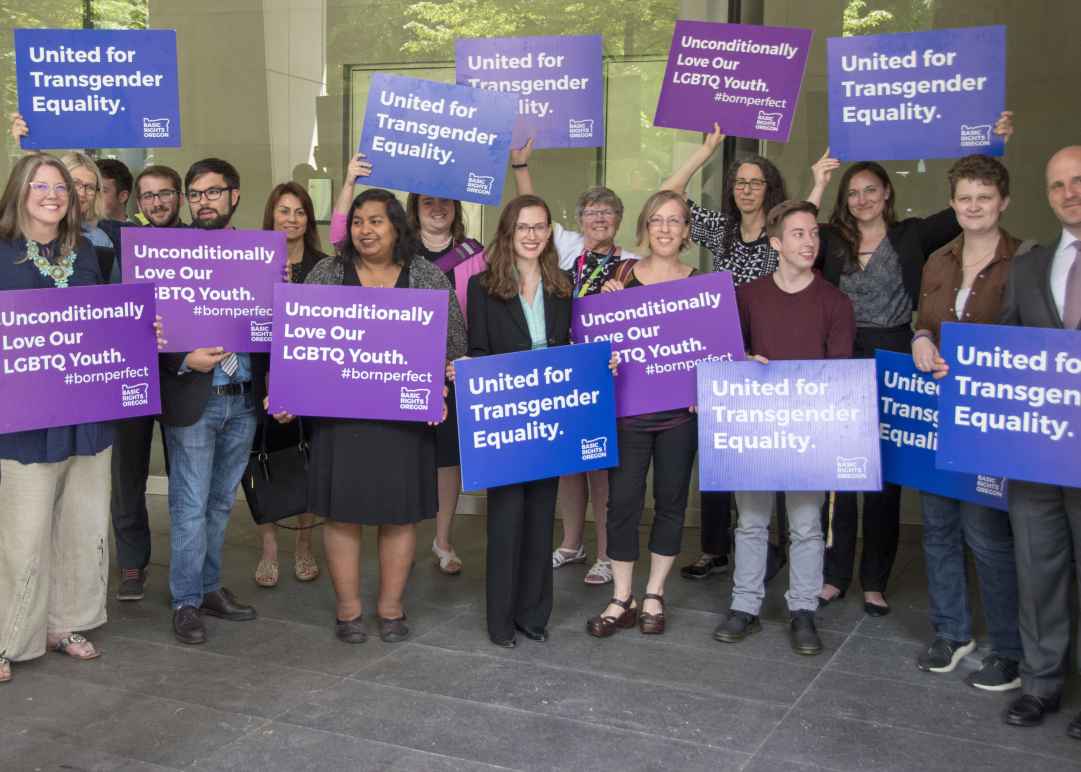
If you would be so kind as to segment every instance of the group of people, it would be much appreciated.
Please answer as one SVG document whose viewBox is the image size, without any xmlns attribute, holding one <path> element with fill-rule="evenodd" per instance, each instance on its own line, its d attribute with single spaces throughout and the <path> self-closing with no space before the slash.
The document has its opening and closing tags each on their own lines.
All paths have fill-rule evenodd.
<svg viewBox="0 0 1081 772">
<path fill-rule="evenodd" d="M 518 195 L 504 206 L 488 246 L 466 237 L 461 202 L 410 193 L 405 205 L 386 189 L 354 190 L 373 167 L 361 154 L 351 158 L 331 222 L 332 255 L 321 250 L 312 200 L 292 181 L 276 186 L 266 201 L 263 227 L 286 233 L 289 281 L 374 288 L 426 288 L 448 293 L 445 406 L 453 417 L 455 359 L 567 345 L 574 298 L 685 279 L 698 271 L 680 258 L 693 241 L 712 253 L 712 270 L 732 273 L 747 354 L 756 360 L 871 357 L 878 348 L 909 353 L 918 369 L 949 378 L 938 344 L 945 320 L 1075 329 L 1081 324 L 1081 146 L 1062 148 L 1046 165 L 1048 201 L 1064 230 L 1054 246 L 1033 248 L 999 225 L 1010 198 L 1009 173 L 999 160 L 978 154 L 959 159 L 948 172 L 949 207 L 931 217 L 899 219 L 890 175 L 875 161 L 849 165 L 841 175 L 832 214 L 820 224 L 821 199 L 840 163 L 826 154 L 813 165 L 814 186 L 803 201 L 789 197 L 780 171 L 763 156 L 744 157 L 728 169 L 720 211 L 686 198 L 685 186 L 724 140 L 718 126 L 699 150 L 649 197 L 637 217 L 635 253 L 616 246 L 624 204 L 608 187 L 589 188 L 578 197 L 576 232 L 554 222 L 530 175 L 531 143 L 510 153 Z M 169 474 L 170 586 L 175 637 L 189 645 L 207 641 L 204 614 L 237 621 L 256 618 L 256 611 L 221 584 L 222 545 L 234 494 L 253 447 L 310 443 L 306 514 L 300 517 L 293 574 L 306 582 L 319 575 L 311 529 L 321 518 L 326 565 L 336 597 L 335 635 L 345 643 L 362 644 L 369 636 L 360 594 L 362 526 L 378 525 L 379 592 L 375 611 L 381 640 L 399 642 L 411 634 L 402 598 L 416 554 L 416 524 L 436 518 L 432 555 L 441 572 L 456 574 L 464 568 L 453 547 L 452 524 L 461 485 L 456 422 L 421 423 L 266 415 L 267 355 L 225 351 L 209 339 L 205 348 L 161 355 L 161 416 L 0 435 L 0 643 L 0 682 L 12 678 L 12 664 L 55 650 L 85 660 L 99 655 L 82 633 L 104 624 L 110 511 L 120 572 L 119 600 L 143 598 L 150 546 L 145 497 L 153 423 L 162 425 Z M 618 420 L 619 466 L 600 472 L 500 486 L 487 493 L 486 606 L 489 639 L 497 646 L 517 646 L 517 634 L 544 642 L 553 603 L 553 570 L 587 560 L 582 532 L 590 499 L 597 526 L 597 553 L 584 581 L 614 585 L 611 600 L 584 624 L 599 639 L 636 627 L 645 635 L 666 632 L 665 585 L 679 555 L 697 441 L 695 405 Z M 1071 562 L 1081 550 L 1081 489 L 1012 481 L 1008 515 L 966 502 L 923 493 L 924 541 L 933 636 L 914 664 L 931 673 L 951 672 L 974 647 L 964 545 L 973 552 L 992 650 L 967 683 L 988 691 L 1022 690 L 1004 714 L 1007 723 L 1029 727 L 1058 708 L 1069 664 Z M 30 152 L 15 165 L 0 202 L 0 289 L 41 289 L 118 281 L 127 199 L 133 195 L 144 227 L 228 228 L 242 196 L 239 173 L 227 160 L 203 158 L 181 175 L 165 166 L 149 166 L 134 177 L 119 162 Z M 815 611 L 845 596 L 854 578 L 860 507 L 855 494 L 837 494 L 832 507 L 821 490 L 702 494 L 701 554 L 680 575 L 698 580 L 734 567 L 732 599 L 713 636 L 733 644 L 756 632 L 766 582 L 787 561 L 791 646 L 803 655 L 822 651 Z M 900 488 L 887 483 L 880 493 L 863 494 L 859 582 L 867 615 L 889 614 L 886 592 L 898 543 Z M 636 598 L 634 572 L 650 467 L 654 500 L 645 591 Z M 275 529 L 264 525 L 255 582 L 269 588 L 280 579 Z M 552 549 L 556 506 L 563 515 L 563 541 Z M 1014 129 L 1006 112 L 994 130 L 1008 138 Z M 833 544 L 823 541 L 825 517 L 832 517 Z M 776 512 L 778 544 L 770 544 L 769 528 Z M 30 130 L 17 115 L 12 130 L 18 136 Z M 181 222 L 181 198 L 187 199 L 190 223 Z M 1067 730 L 1081 740 L 1081 715 Z M 738 519 L 733 548 L 730 535 L 733 506 Z"/>
</svg>

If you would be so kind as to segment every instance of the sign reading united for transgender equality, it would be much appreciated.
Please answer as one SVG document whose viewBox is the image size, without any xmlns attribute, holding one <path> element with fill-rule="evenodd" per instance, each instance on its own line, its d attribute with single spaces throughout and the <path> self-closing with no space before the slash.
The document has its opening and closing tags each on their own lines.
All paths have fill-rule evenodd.
<svg viewBox="0 0 1081 772">
<path fill-rule="evenodd" d="M 0 292 L 0 358 L 4 398 L 0 402 L 0 434 L 156 414 L 160 412 L 157 347 L 154 326 L 155 308 L 153 287 L 110 285 L 99 286 Z"/>
<path fill-rule="evenodd" d="M 1005 478 L 1074 487 L 1081 485 L 1081 331 L 954 323 L 943 324 L 941 354 L 949 364 L 950 373 L 940 381 L 940 429 L 936 465 L 942 469 L 1000 476 Z"/>
<path fill-rule="evenodd" d="M 456 361 L 456 397 L 463 489 L 473 490 L 612 467 L 619 463 L 612 373 L 608 368 L 612 347 L 607 343 L 594 343 L 467 359 Z"/>
<path fill-rule="evenodd" d="M 912 356 L 880 349 L 876 352 L 879 410 L 879 429 L 882 453 L 883 476 L 885 481 L 946 497 L 967 501 L 1002 510 L 1006 510 L 1006 482 L 1003 477 L 980 474 L 968 474 L 935 469 L 935 457 L 938 445 L 939 407 L 939 382 L 929 374 L 918 371 L 913 364 Z"/>
<path fill-rule="evenodd" d="M 731 274 L 720 271 L 664 283 L 578 298 L 573 301 L 572 338 L 575 342 L 609 341 L 619 360 L 618 374 L 615 379 L 617 415 L 623 417 L 677 408 L 688 408 L 696 403 L 696 367 L 700 362 L 743 360 L 744 352 Z"/>
<path fill-rule="evenodd" d="M 700 490 L 833 491 L 876 491 L 882 488 L 875 373 L 873 360 L 822 360 L 775 361 L 765 365 L 755 362 L 710 362 L 698 368 Z"/>
<path fill-rule="evenodd" d="M 812 31 L 807 29 L 677 20 L 654 122 L 656 126 L 711 132 L 715 121 L 727 135 L 784 142 L 788 140 L 798 99 L 812 36 Z"/>
<path fill-rule="evenodd" d="M 14 41 L 19 109 L 31 131 L 21 139 L 23 148 L 117 147 L 181 146 L 177 67 L 176 33 L 172 30 L 113 30 L 15 29 Z"/>
<path fill-rule="evenodd" d="M 604 144 L 604 126 L 602 52 L 602 36 L 580 36 L 456 39 L 456 81 L 462 85 L 515 95 L 517 103 L 517 118 L 513 134 L 513 147 L 520 147 L 531 137 L 536 148 L 598 147 Z"/>
<path fill-rule="evenodd" d="M 378 73 L 372 76 L 359 150 L 371 160 L 374 171 L 363 181 L 368 185 L 490 205 L 499 205 L 517 108 L 516 99 L 509 94 L 406 77 Z"/>
<path fill-rule="evenodd" d="M 829 143 L 832 155 L 843 160 L 873 159 L 896 160 L 962 156 L 975 153 L 1002 155 L 1004 140 L 992 130 L 1005 105 L 1005 26 L 990 26 L 871 36 L 831 38 L 827 41 L 829 84 Z"/>
<path fill-rule="evenodd" d="M 448 308 L 448 291 L 279 284 L 274 287 L 274 331 L 269 380 L 269 412 L 285 411 L 296 415 L 412 421 L 440 421 L 443 412 Z"/>
<path fill-rule="evenodd" d="M 151 282 L 156 285 L 157 307 L 167 331 L 167 351 L 187 352 L 196 348 L 219 346 L 230 352 L 266 352 L 270 349 L 273 288 L 281 280 L 286 252 L 284 233 L 275 231 L 220 229 L 125 228 L 122 249 L 122 275 L 124 283 Z"/>
</svg>

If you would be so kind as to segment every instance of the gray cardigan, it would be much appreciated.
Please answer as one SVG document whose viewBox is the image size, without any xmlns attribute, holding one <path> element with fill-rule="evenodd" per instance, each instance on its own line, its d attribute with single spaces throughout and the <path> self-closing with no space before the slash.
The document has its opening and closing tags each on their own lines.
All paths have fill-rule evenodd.
<svg viewBox="0 0 1081 772">
<path fill-rule="evenodd" d="M 448 320 L 446 350 L 446 356 L 449 361 L 465 355 L 467 350 L 467 339 L 465 322 L 456 297 L 446 277 L 441 270 L 424 258 L 418 256 L 412 258 L 408 267 L 410 288 L 422 289 L 445 290 L 448 294 Z M 344 280 L 345 261 L 340 256 L 331 256 L 321 260 L 310 270 L 305 283 L 329 285 L 341 285 Z"/>
</svg>

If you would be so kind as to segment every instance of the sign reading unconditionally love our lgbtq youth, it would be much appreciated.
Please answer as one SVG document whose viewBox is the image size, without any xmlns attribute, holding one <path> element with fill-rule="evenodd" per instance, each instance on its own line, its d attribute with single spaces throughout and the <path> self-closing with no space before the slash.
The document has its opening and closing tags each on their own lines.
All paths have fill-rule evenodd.
<svg viewBox="0 0 1081 772">
<path fill-rule="evenodd" d="M 829 38 L 828 43 L 829 101 L 829 144 L 832 155 L 843 160 L 870 158 L 889 160 L 957 157 L 975 153 L 1002 155 L 1005 141 L 992 130 L 1005 105 L 1005 26 L 990 26 L 871 36 Z"/>
<path fill-rule="evenodd" d="M 602 40 L 600 35 L 503 38 L 460 38 L 455 41 L 457 82 L 461 85 L 515 95 L 517 102 L 517 120 L 514 126 L 512 147 L 521 147 L 531 137 L 535 148 L 598 147 L 604 144 L 604 125 Z"/>
<path fill-rule="evenodd" d="M 612 375 L 608 367 L 612 349 L 608 342 L 557 347 L 456 361 L 456 399 L 463 488 L 467 491 L 612 467 L 619 463 Z"/>
<path fill-rule="evenodd" d="M 15 29 L 14 34 L 18 106 L 31 131 L 21 140 L 22 148 L 119 147 L 179 147 L 181 142 L 177 66 L 176 32 L 172 30 L 117 30 Z"/>
<path fill-rule="evenodd" d="M 374 171 L 364 181 L 367 185 L 497 206 L 501 200 L 512 131 L 517 114 L 517 100 L 510 94 L 381 73 L 372 76 L 359 150 L 371 160 Z"/>
<path fill-rule="evenodd" d="M 443 414 L 448 308 L 447 291 L 288 284 L 280 283 L 274 287 L 274 330 L 269 379 L 269 412 L 322 417 L 381 419 L 407 421 L 439 421 Z"/>
<path fill-rule="evenodd" d="M 718 271 L 681 280 L 573 299 L 571 338 L 576 342 L 609 341 L 619 358 L 618 374 L 615 379 L 617 415 L 623 417 L 677 408 L 688 408 L 696 403 L 696 366 L 705 361 L 736 361 L 745 357 L 731 274 Z"/>
<path fill-rule="evenodd" d="M 876 352 L 879 410 L 879 426 L 882 455 L 883 479 L 888 482 L 963 501 L 967 501 L 1002 510 L 1007 509 L 1005 477 L 980 474 L 968 474 L 943 470 L 935 468 L 935 456 L 938 446 L 939 406 L 939 383 L 930 374 L 917 371 L 910 355 L 880 349 Z"/>
<path fill-rule="evenodd" d="M 0 401 L 0 433 L 5 433 L 150 415 L 160 413 L 158 358 L 154 326 L 155 308 L 153 287 L 111 285 L 0 292 L 0 354 L 4 399 Z"/>
<path fill-rule="evenodd" d="M 715 121 L 727 135 L 785 142 L 789 139 L 813 32 L 807 29 L 677 20 L 654 122 L 656 126 L 711 132 Z"/>
<path fill-rule="evenodd" d="M 942 325 L 940 353 L 950 366 L 950 373 L 941 380 L 939 446 L 935 464 L 941 469 L 1002 476 L 1009 479 L 1078 487 L 1081 483 L 1081 331 L 956 323 Z"/>
<path fill-rule="evenodd" d="M 122 246 L 122 275 L 124 283 L 151 282 L 156 285 L 157 307 L 167 330 L 167 351 L 184 352 L 203 347 L 223 346 L 227 352 L 267 352 L 270 347 L 274 284 L 281 281 L 286 252 L 284 233 L 277 231 L 225 229 L 205 230 L 195 228 L 125 228 Z"/>
<path fill-rule="evenodd" d="M 876 491 L 882 488 L 874 361 L 829 359 L 825 360 L 754 362 L 710 362 L 698 367 L 699 443 L 700 490 L 835 491 Z"/>
</svg>

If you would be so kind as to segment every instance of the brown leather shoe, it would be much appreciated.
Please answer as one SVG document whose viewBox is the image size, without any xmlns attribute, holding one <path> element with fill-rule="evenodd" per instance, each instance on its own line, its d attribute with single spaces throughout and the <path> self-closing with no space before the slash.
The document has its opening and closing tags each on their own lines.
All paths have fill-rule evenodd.
<svg viewBox="0 0 1081 772">
<path fill-rule="evenodd" d="M 609 637 L 620 629 L 628 629 L 635 626 L 638 616 L 638 609 L 630 606 L 635 601 L 632 594 L 627 600 L 622 600 L 612 597 L 610 604 L 619 606 L 625 610 L 617 617 L 603 616 L 599 615 L 591 618 L 587 621 L 587 630 L 590 635 L 601 638 Z"/>
<path fill-rule="evenodd" d="M 256 610 L 251 606 L 240 603 L 234 594 L 228 588 L 222 587 L 218 590 L 205 594 L 200 610 L 204 614 L 232 621 L 246 621 L 255 619 L 257 615 Z"/>
<path fill-rule="evenodd" d="M 665 625 L 664 600 L 663 596 L 648 593 L 643 596 L 643 601 L 647 599 L 655 600 L 660 603 L 662 610 L 656 614 L 652 614 L 642 611 L 639 615 L 638 622 L 640 633 L 645 634 L 663 634 L 665 631 Z"/>
</svg>

